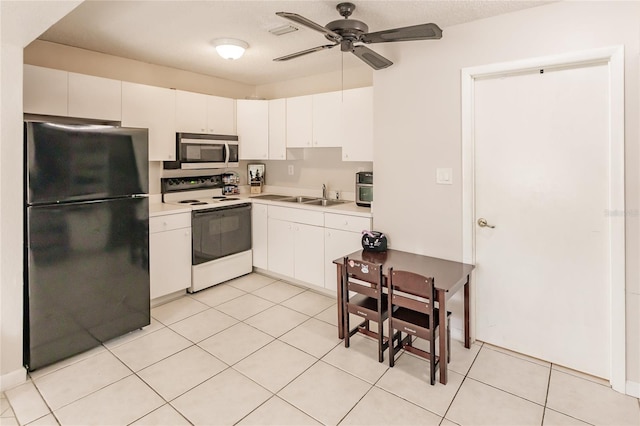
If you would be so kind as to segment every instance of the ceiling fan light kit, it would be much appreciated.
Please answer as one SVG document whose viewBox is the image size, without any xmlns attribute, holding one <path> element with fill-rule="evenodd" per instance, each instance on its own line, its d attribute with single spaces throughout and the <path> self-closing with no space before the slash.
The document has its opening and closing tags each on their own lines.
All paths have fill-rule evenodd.
<svg viewBox="0 0 640 426">
<path fill-rule="evenodd" d="M 217 52 L 222 58 L 227 59 L 233 60 L 238 59 L 243 55 L 245 50 L 249 47 L 247 43 L 241 40 L 229 38 L 225 38 L 223 39 L 217 39 L 213 41 L 215 47 Z"/>
<path fill-rule="evenodd" d="M 284 12 L 278 12 L 275 14 L 296 23 L 324 34 L 325 38 L 334 43 L 316 47 L 280 57 L 274 59 L 274 61 L 285 61 L 315 52 L 332 48 L 339 45 L 342 52 L 350 52 L 376 70 L 387 68 L 394 63 L 369 48 L 363 44 L 423 40 L 436 40 L 442 38 L 442 31 L 435 23 L 430 23 L 392 29 L 369 33 L 368 27 L 364 22 L 349 18 L 356 7 L 353 3 L 343 2 L 336 6 L 339 14 L 345 18 L 329 22 L 326 26 L 322 26 L 296 13 Z"/>
</svg>

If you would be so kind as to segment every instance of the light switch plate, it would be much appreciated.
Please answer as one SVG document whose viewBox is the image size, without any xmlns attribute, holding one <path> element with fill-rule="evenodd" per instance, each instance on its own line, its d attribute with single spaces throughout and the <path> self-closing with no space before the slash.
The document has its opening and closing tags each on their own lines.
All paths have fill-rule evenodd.
<svg viewBox="0 0 640 426">
<path fill-rule="evenodd" d="M 436 171 L 436 183 L 439 184 L 446 184 L 451 185 L 452 183 L 452 169 L 450 168 L 437 168 Z"/>
</svg>

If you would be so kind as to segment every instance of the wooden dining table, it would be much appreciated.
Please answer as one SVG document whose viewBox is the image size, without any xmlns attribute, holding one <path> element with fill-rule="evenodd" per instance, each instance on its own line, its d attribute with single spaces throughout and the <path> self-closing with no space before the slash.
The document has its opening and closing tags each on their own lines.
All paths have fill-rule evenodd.
<svg viewBox="0 0 640 426">
<path fill-rule="evenodd" d="M 449 299 L 462 288 L 464 293 L 464 346 L 469 349 L 471 344 L 470 333 L 469 291 L 471 271 L 474 269 L 474 265 L 397 250 L 389 249 L 383 252 L 376 252 L 361 250 L 356 251 L 345 256 L 356 261 L 362 260 L 383 265 L 384 281 L 383 285 L 386 285 L 388 269 L 392 267 L 396 270 L 410 271 L 421 275 L 434 278 L 434 284 L 439 311 L 439 318 L 440 324 L 446 324 L 447 309 L 446 304 Z M 338 335 L 340 339 L 344 339 L 343 326 L 345 320 L 342 305 L 343 256 L 333 261 L 337 266 L 337 279 Z M 439 353 L 440 359 L 447 360 L 447 349 L 446 327 L 439 327 Z M 448 370 L 446 362 L 441 362 L 440 367 L 440 382 L 445 385 L 448 380 Z"/>
</svg>

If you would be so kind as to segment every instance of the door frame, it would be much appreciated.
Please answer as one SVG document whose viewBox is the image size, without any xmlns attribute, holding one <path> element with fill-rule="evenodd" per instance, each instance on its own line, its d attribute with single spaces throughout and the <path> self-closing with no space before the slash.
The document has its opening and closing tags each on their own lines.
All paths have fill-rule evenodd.
<svg viewBox="0 0 640 426">
<path fill-rule="evenodd" d="M 608 210 L 602 213 L 610 217 L 609 249 L 610 253 L 609 273 L 610 285 L 610 382 L 613 389 L 625 394 L 626 376 L 625 291 L 625 249 L 624 146 L 624 46 L 612 46 L 588 50 L 466 68 L 461 69 L 462 169 L 462 218 L 463 262 L 475 264 L 475 185 L 474 90 L 475 79 L 531 71 L 543 68 L 587 65 L 595 63 L 606 63 L 609 68 L 609 189 Z M 472 319 L 476 317 L 475 300 L 476 296 L 472 285 L 470 305 Z M 470 330 L 475 339 L 475 319 Z"/>
</svg>

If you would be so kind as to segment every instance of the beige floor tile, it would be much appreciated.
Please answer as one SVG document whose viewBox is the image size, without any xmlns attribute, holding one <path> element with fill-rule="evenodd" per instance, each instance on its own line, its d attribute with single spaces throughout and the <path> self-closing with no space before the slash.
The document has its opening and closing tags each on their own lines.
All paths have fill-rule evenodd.
<svg viewBox="0 0 640 426">
<path fill-rule="evenodd" d="M 336 299 L 308 290 L 282 302 L 282 305 L 303 313 L 310 316 L 314 316 L 318 314 L 336 303 Z"/>
<path fill-rule="evenodd" d="M 127 343 L 161 329 L 166 326 L 152 317 L 149 325 L 139 330 L 135 330 L 124 335 L 110 340 L 103 344 L 107 349 L 111 350 L 120 345 Z"/>
<path fill-rule="evenodd" d="M 200 302 L 190 297 L 186 296 L 151 309 L 151 316 L 163 324 L 168 325 L 184 319 L 209 308 L 206 304 Z"/>
<path fill-rule="evenodd" d="M 346 348 L 342 342 L 321 359 L 324 361 L 361 379 L 373 384 L 388 370 L 388 351 L 385 351 L 385 359 L 383 363 L 378 362 L 378 352 L 377 341 L 367 337 L 358 335 L 353 335 L 350 340 L 350 347 Z"/>
<path fill-rule="evenodd" d="M 464 426 L 469 425 L 500 425 L 511 426 L 516 425 L 520 426 L 533 425 L 537 426 L 541 424 L 544 408 L 541 406 L 516 396 L 471 379 L 466 378 L 446 415 L 447 419 Z"/>
<path fill-rule="evenodd" d="M 552 369 L 547 401 L 547 407 L 551 409 L 591 424 L 604 425 L 614 425 L 618 426 L 629 425 L 637 426 L 640 422 L 640 407 L 637 399 L 614 391 L 609 387 L 598 384 L 591 381 Z"/>
<path fill-rule="evenodd" d="M 446 419 L 443 419 L 440 425 L 441 426 L 459 426 L 458 424 L 452 421 L 445 418 Z"/>
<path fill-rule="evenodd" d="M 245 320 L 245 323 L 273 336 L 278 337 L 299 325 L 309 319 L 308 316 L 280 305 L 275 305 L 258 314 Z"/>
<path fill-rule="evenodd" d="M 50 410 L 36 388 L 32 381 L 28 381 L 22 384 L 6 391 L 5 395 L 10 404 L 14 414 L 20 424 L 26 424 L 46 415 L 50 414 Z"/>
<path fill-rule="evenodd" d="M 374 386 L 358 403 L 345 418 L 340 424 L 343 425 L 368 425 L 373 426 L 378 425 L 382 426 L 389 425 L 439 425 L 442 418 L 405 400 Z"/>
<path fill-rule="evenodd" d="M 533 362 L 546 367 L 549 367 L 551 364 L 547 361 L 532 357 L 526 355 L 518 352 L 512 351 L 508 349 L 497 346 L 492 345 L 488 343 L 484 343 L 484 347 L 509 355 L 523 359 L 528 361 Z"/>
<path fill-rule="evenodd" d="M 29 372 L 29 376 L 34 380 L 78 362 L 83 360 L 94 356 L 101 353 L 108 352 L 104 346 L 99 346 L 74 356 L 67 358 L 56 363 L 48 366 L 43 367 L 35 371 Z"/>
<path fill-rule="evenodd" d="M 174 354 L 192 345 L 192 342 L 181 336 L 168 328 L 164 328 L 160 330 L 115 348 L 112 352 L 132 370 L 137 371 Z"/>
<path fill-rule="evenodd" d="M 218 305 L 216 309 L 239 320 L 244 320 L 265 310 L 274 305 L 275 304 L 262 298 L 249 294 L 244 295 L 225 303 Z"/>
<path fill-rule="evenodd" d="M 441 416 L 445 413 L 465 377 L 450 370 L 447 385 L 439 383 L 439 373 L 436 374 L 436 384 L 430 386 L 429 364 L 427 360 L 404 353 L 397 357 L 394 367 L 389 369 L 375 385 Z"/>
<path fill-rule="evenodd" d="M 550 371 L 550 366 L 545 366 L 501 352 L 496 351 L 488 347 L 483 347 L 479 353 L 468 374 L 469 377 L 489 385 L 521 397 L 541 405 L 545 404 Z"/>
<path fill-rule="evenodd" d="M 254 328 L 243 323 L 239 323 L 199 343 L 198 345 L 227 364 L 231 366 L 270 342 L 275 338 Z"/>
<path fill-rule="evenodd" d="M 335 303 L 333 305 L 326 309 L 315 315 L 315 318 L 337 327 L 338 324 L 337 307 Z"/>
<path fill-rule="evenodd" d="M 225 284 L 247 292 L 252 292 L 277 280 L 277 279 L 260 274 L 256 273 L 252 273 L 227 282 Z"/>
<path fill-rule="evenodd" d="M 18 426 L 20 425 L 15 417 L 0 417 L 0 425 L 3 426 Z M 33 421 L 32 423 L 29 424 L 33 424 Z M 54 417 L 51 415 L 50 415 L 50 416 Z M 44 416 L 47 417 L 49 416 Z"/>
<path fill-rule="evenodd" d="M 162 396 L 165 400 L 170 401 L 214 376 L 228 367 L 227 365 L 209 353 L 197 346 L 192 346 L 138 372 L 139 376 L 152 388 Z"/>
<path fill-rule="evenodd" d="M 184 417 L 168 404 L 165 404 L 132 424 L 132 426 L 188 426 L 191 424 Z"/>
<path fill-rule="evenodd" d="M 355 405 L 366 393 L 370 389 L 371 385 L 345 372 L 323 362 L 319 361 L 279 392 L 279 396 L 325 425 L 336 425 Z"/>
<path fill-rule="evenodd" d="M 209 308 L 190 317 L 170 325 L 169 328 L 195 343 L 199 342 L 237 323 L 238 320 L 219 311 L 213 308 Z"/>
<path fill-rule="evenodd" d="M 544 412 L 543 426 L 586 426 L 590 424 L 582 421 L 558 412 L 546 408 Z"/>
<path fill-rule="evenodd" d="M 255 383 L 241 374 L 232 369 L 228 369 L 179 397 L 172 402 L 173 407 L 183 415 L 192 423 L 196 425 L 210 425 L 214 424 L 229 425 L 236 423 L 272 396 L 270 392 Z"/>
<path fill-rule="evenodd" d="M 476 357 L 483 346 L 481 342 L 474 342 L 469 349 L 464 347 L 464 342 L 452 339 L 451 342 L 451 359 L 448 367 L 449 371 L 453 371 L 463 375 L 467 374 Z"/>
<path fill-rule="evenodd" d="M 13 412 L 10 405 L 3 392 L 0 392 L 0 417 L 3 417 L 14 416 Z"/>
<path fill-rule="evenodd" d="M 69 425 L 123 425 L 128 424 L 144 416 L 164 404 L 163 400 L 137 376 L 133 375 L 121 380 L 60 409 L 53 412 L 62 426 Z"/>
<path fill-rule="evenodd" d="M 321 424 L 293 406 L 276 396 L 274 396 L 251 413 L 238 423 L 238 425 L 247 426 L 314 426 Z"/>
<path fill-rule="evenodd" d="M 552 364 L 552 369 L 568 374 L 584 379 L 603 385 L 609 387 L 610 383 L 608 380 L 590 375 L 589 374 L 578 371 L 565 367 L 556 364 Z"/>
<path fill-rule="evenodd" d="M 214 307 L 218 305 L 230 301 L 247 293 L 227 283 L 223 283 L 195 293 L 189 296 L 190 297 L 209 306 Z"/>
<path fill-rule="evenodd" d="M 280 303 L 298 294 L 302 293 L 305 289 L 293 285 L 282 281 L 276 281 L 251 292 L 257 296 L 262 297 L 274 303 Z"/>
<path fill-rule="evenodd" d="M 49 414 L 47 415 L 42 417 L 28 424 L 27 426 L 59 426 L 58 422 L 55 418 L 53 414 Z M 8 426 L 4 424 L 6 423 L 0 423 L 3 426 Z M 18 425 L 17 420 L 15 424 L 16 425 Z"/>
<path fill-rule="evenodd" d="M 283 335 L 279 339 L 318 358 L 320 358 L 325 355 L 342 341 L 337 336 L 337 328 L 329 324 L 311 317 L 310 319 Z"/>
<path fill-rule="evenodd" d="M 85 359 L 34 380 L 36 386 L 51 409 L 56 410 L 89 394 L 120 380 L 134 373 L 110 352 L 106 351 Z"/>
<path fill-rule="evenodd" d="M 276 393 L 286 385 L 316 362 L 316 358 L 285 343 L 275 340 L 259 350 L 244 359 L 233 366 L 233 368 L 272 392 Z"/>
</svg>

